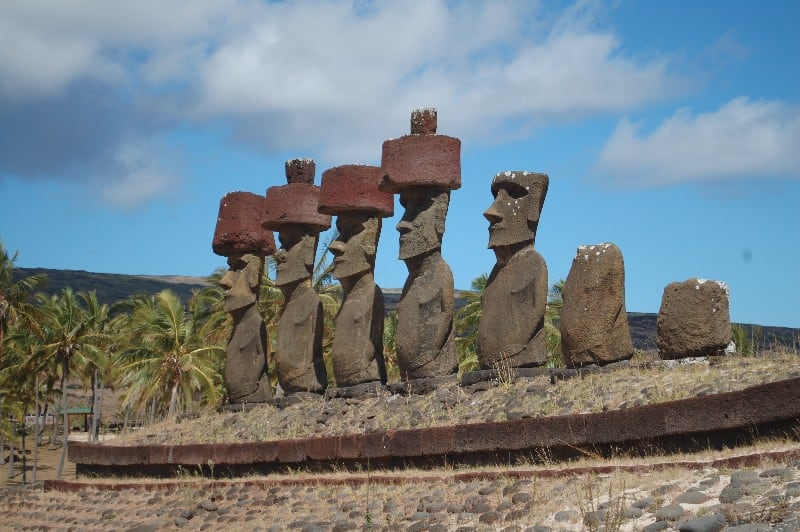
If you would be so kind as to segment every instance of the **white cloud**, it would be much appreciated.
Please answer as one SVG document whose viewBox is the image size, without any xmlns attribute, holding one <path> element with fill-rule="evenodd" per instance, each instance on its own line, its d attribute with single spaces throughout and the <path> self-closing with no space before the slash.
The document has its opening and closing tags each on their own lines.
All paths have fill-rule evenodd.
<svg viewBox="0 0 800 532">
<path fill-rule="evenodd" d="M 91 40 L 80 38 L 60 38 L 32 29 L 22 29 L 0 19 L 0 98 L 18 101 L 53 96 L 58 94 L 72 82 L 82 76 L 110 79 L 119 75 L 119 71 L 112 65 L 98 58 L 98 50 Z"/>
<path fill-rule="evenodd" d="M 596 24 L 598 3 L 581 2 L 561 11 L 547 11 L 539 3 L 525 1 L 452 3 L 444 0 L 258 2 L 250 0 L 173 0 L 50 2 L 35 0 L 8 0 L 0 16 L 0 111 L 12 104 L 11 96 L 54 100 L 87 81 L 99 81 L 116 92 L 115 105 L 137 105 L 135 112 L 118 112 L 131 121 L 118 125 L 119 135 L 151 136 L 158 133 L 146 129 L 157 123 L 163 132 L 181 122 L 229 124 L 235 140 L 266 151 L 287 150 L 308 153 L 337 162 L 377 162 L 382 140 L 407 133 L 409 112 L 418 106 L 439 107 L 441 132 L 480 144 L 528 134 L 531 128 L 603 113 L 629 111 L 675 94 L 681 87 L 664 58 L 632 58 L 616 35 Z M 18 28 L 11 39 L 3 29 Z"/>
<path fill-rule="evenodd" d="M 506 127 L 513 120 L 525 133 L 533 125 L 569 120 L 588 115 L 633 109 L 676 92 L 681 84 L 669 76 L 667 62 L 662 58 L 639 62 L 626 56 L 613 33 L 590 28 L 585 11 L 573 8 L 546 26 L 545 17 L 525 3 L 457 4 L 407 1 L 380 4 L 364 16 L 345 3 L 323 2 L 271 5 L 264 19 L 216 49 L 204 66 L 199 87 L 202 95 L 196 109 L 203 116 L 225 116 L 241 123 L 240 136 L 262 146 L 277 144 L 279 148 L 301 143 L 318 145 L 328 155 L 372 155 L 392 124 L 405 124 L 411 108 L 430 104 L 439 108 L 444 132 L 456 133 L 463 138 L 485 140 L 518 133 Z M 408 131 L 389 129 L 391 137 Z M 260 117 L 261 127 L 252 125 L 255 117 Z"/>
<path fill-rule="evenodd" d="M 694 114 L 688 109 L 680 109 L 649 134 L 640 134 L 637 126 L 625 119 L 620 121 L 612 137 L 604 147 L 596 167 L 597 172 L 611 176 L 617 183 L 641 187 L 664 185 L 693 181 L 709 181 L 745 178 L 800 178 L 800 106 L 778 101 L 752 101 L 743 96 L 727 102 L 716 111 Z"/>
<path fill-rule="evenodd" d="M 114 155 L 118 169 L 115 179 L 101 187 L 101 197 L 113 205 L 127 209 L 136 207 L 155 197 L 173 193 L 177 190 L 180 179 L 162 163 L 169 158 L 159 151 L 159 147 L 154 147 L 151 142 L 138 140 L 121 143 Z"/>
</svg>

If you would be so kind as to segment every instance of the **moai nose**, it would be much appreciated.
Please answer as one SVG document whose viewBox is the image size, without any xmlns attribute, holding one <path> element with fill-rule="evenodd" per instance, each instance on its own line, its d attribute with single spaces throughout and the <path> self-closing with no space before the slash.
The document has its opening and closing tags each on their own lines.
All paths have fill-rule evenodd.
<svg viewBox="0 0 800 532">
<path fill-rule="evenodd" d="M 334 255 L 338 256 L 344 253 L 345 247 L 344 243 L 338 240 L 336 240 L 329 244 L 328 249 Z"/>
<path fill-rule="evenodd" d="M 493 202 L 489 207 L 482 215 L 491 223 L 496 223 L 502 221 L 502 216 L 496 208 Z"/>
</svg>

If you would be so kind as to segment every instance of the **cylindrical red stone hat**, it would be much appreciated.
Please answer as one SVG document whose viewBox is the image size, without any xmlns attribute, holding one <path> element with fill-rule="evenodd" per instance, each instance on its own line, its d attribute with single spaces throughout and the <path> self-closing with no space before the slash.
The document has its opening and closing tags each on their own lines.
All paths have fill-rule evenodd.
<svg viewBox="0 0 800 532">
<path fill-rule="evenodd" d="M 392 194 L 379 191 L 378 186 L 382 176 L 380 167 L 363 165 L 343 165 L 327 169 L 322 175 L 318 211 L 324 214 L 337 215 L 349 212 L 360 212 L 373 213 L 384 218 L 394 216 L 394 199 Z"/>
<path fill-rule="evenodd" d="M 320 187 L 313 185 L 315 166 L 313 159 L 303 159 L 292 159 L 286 162 L 286 169 L 287 185 L 271 187 L 267 190 L 261 222 L 263 228 L 275 231 L 288 224 L 310 225 L 321 231 L 328 229 L 332 223 L 330 215 L 318 213 Z"/>
<path fill-rule="evenodd" d="M 460 139 L 436 134 L 437 122 L 437 113 L 434 108 L 412 110 L 411 123 L 411 134 L 397 139 L 388 140 L 383 143 L 381 169 L 383 175 L 379 188 L 383 192 L 398 193 L 407 187 L 427 186 L 450 189 L 458 189 L 461 185 Z"/>
<path fill-rule="evenodd" d="M 212 245 L 213 252 L 222 256 L 229 256 L 251 253 L 261 256 L 270 255 L 274 253 L 276 249 L 273 233 L 262 228 L 260 223 L 264 207 L 264 196 L 246 192 L 237 191 L 228 193 L 221 199 L 216 227 Z"/>
</svg>

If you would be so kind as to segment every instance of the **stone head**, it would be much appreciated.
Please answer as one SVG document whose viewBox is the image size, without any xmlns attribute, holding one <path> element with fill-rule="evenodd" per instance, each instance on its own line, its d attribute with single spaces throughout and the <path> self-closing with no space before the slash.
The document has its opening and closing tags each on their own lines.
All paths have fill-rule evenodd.
<svg viewBox="0 0 800 532">
<path fill-rule="evenodd" d="M 489 221 L 489 242 L 488 247 L 494 249 L 500 247 L 529 242 L 534 242 L 541 212 L 548 187 L 549 179 L 546 174 L 535 173 L 524 171 L 507 171 L 498 174 L 494 177 L 491 188 L 495 200 L 484 213 L 484 217 Z"/>
<path fill-rule="evenodd" d="M 337 218 L 336 225 L 338 236 L 329 246 L 329 251 L 335 256 L 333 274 L 338 280 L 373 270 L 381 226 L 381 217 L 365 212 L 350 212 L 340 214 Z"/>
<path fill-rule="evenodd" d="M 400 190 L 400 202 L 405 211 L 401 220 L 396 227 L 400 234 L 400 240 L 399 259 L 404 260 L 413 258 L 441 248 L 442 240 L 445 229 L 445 221 L 448 209 L 450 193 L 448 189 L 433 187 L 411 187 Z"/>
<path fill-rule="evenodd" d="M 280 248 L 275 254 L 276 264 L 276 278 L 275 283 L 278 287 L 309 279 L 312 275 L 319 232 L 314 226 L 295 224 L 283 224 L 278 231 Z"/>
<path fill-rule="evenodd" d="M 224 309 L 229 312 L 234 312 L 252 306 L 257 302 L 259 288 L 264 266 L 264 258 L 253 254 L 246 253 L 228 257 L 227 261 L 229 268 L 220 280 L 219 285 L 223 289 Z"/>
</svg>

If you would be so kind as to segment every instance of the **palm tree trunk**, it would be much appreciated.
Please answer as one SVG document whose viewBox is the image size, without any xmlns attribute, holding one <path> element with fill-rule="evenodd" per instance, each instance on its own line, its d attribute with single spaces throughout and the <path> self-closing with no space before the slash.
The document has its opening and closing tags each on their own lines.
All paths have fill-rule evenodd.
<svg viewBox="0 0 800 532">
<path fill-rule="evenodd" d="M 37 480 L 38 464 L 39 446 L 41 442 L 41 436 L 42 432 L 41 423 L 42 409 L 39 400 L 39 387 L 38 389 L 39 376 L 36 374 L 35 383 L 35 412 L 36 416 L 35 427 L 34 450 L 32 476 L 32 482 L 36 483 Z"/>
<path fill-rule="evenodd" d="M 168 414 L 168 420 L 174 420 L 176 413 L 179 382 L 180 381 L 176 381 L 173 385 L 171 392 L 171 396 Z"/>
<path fill-rule="evenodd" d="M 13 436 L 9 442 L 9 464 L 7 478 L 12 479 L 14 475 L 14 441 Z"/>
<path fill-rule="evenodd" d="M 127 433 L 128 428 L 130 413 L 130 406 L 126 406 L 124 412 L 124 418 L 122 430 L 122 435 L 128 434 Z"/>
<path fill-rule="evenodd" d="M 5 443 L 5 439 L 2 430 L 0 430 L 0 463 L 4 463 Z M 2 406 L 0 406 L 0 424 L 2 421 Z M 0 405 L 2 405 L 2 395 L 0 395 Z"/>
<path fill-rule="evenodd" d="M 58 420 L 54 414 L 54 418 L 52 432 L 52 436 L 50 439 L 48 446 L 49 451 L 55 450 L 55 440 L 57 439 L 58 431 Z M 47 416 L 46 412 L 44 416 Z M 47 409 L 44 410 L 47 412 Z M 55 409 L 55 404 L 54 407 Z"/>
<path fill-rule="evenodd" d="M 38 403 L 38 392 L 37 394 L 37 405 L 35 410 L 36 414 L 36 419 L 34 427 L 34 446 L 33 457 L 32 480 L 34 484 L 37 480 L 39 448 L 41 440 L 41 427 L 40 425 L 41 409 Z"/>
<path fill-rule="evenodd" d="M 97 441 L 97 418 L 99 414 L 98 403 L 98 368 L 94 367 L 92 374 L 92 398 L 91 405 L 92 422 L 90 432 L 88 436 L 89 441 Z"/>
<path fill-rule="evenodd" d="M 99 434 L 102 412 L 102 403 L 104 392 L 104 385 L 97 379 L 96 383 L 97 387 L 96 398 L 96 402 L 94 406 L 94 411 L 92 429 L 93 441 L 99 441 Z"/>
<path fill-rule="evenodd" d="M 153 396 L 148 422 L 149 425 L 155 423 L 156 413 L 157 402 L 157 398 Z"/>
<path fill-rule="evenodd" d="M 62 374 L 61 384 L 62 396 L 62 404 L 63 426 L 64 431 L 62 451 L 60 457 L 56 475 L 57 480 L 61 479 L 63 468 L 67 453 L 69 428 L 68 424 L 67 403 L 67 396 L 65 387 L 66 375 L 66 368 L 64 368 L 64 372 Z"/>
</svg>

